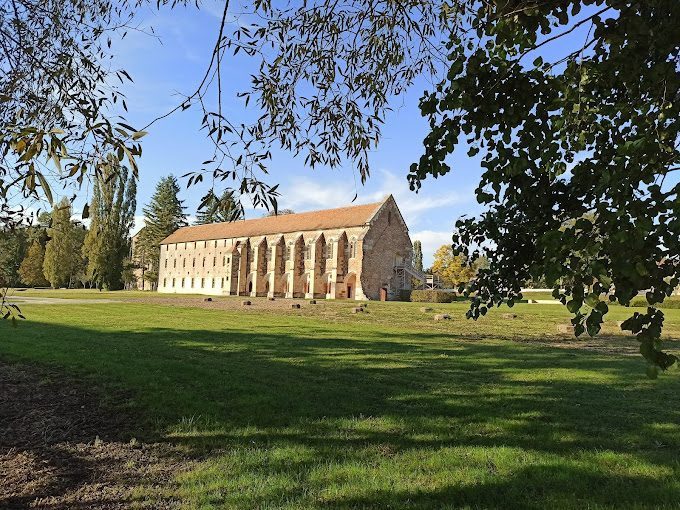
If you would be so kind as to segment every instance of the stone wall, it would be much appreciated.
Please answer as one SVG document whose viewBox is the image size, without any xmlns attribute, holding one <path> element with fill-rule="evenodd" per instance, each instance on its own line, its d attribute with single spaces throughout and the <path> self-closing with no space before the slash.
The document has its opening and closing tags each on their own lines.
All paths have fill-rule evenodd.
<svg viewBox="0 0 680 510">
<path fill-rule="evenodd" d="M 159 292 L 171 293 L 229 295 L 324 298 L 379 299 L 381 286 L 390 289 L 390 298 L 398 298 L 392 278 L 396 259 L 411 257 L 411 244 L 406 227 L 393 199 L 388 199 L 374 216 L 370 225 L 342 229 L 269 235 L 250 238 L 209 240 L 162 245 L 159 275 Z"/>
<path fill-rule="evenodd" d="M 361 272 L 361 286 L 367 298 L 373 300 L 379 300 L 381 287 L 387 290 L 387 299 L 394 300 L 400 299 L 401 289 L 401 282 L 395 277 L 394 266 L 410 263 L 412 255 L 412 246 L 407 227 L 393 199 L 390 198 L 378 211 L 371 222 L 371 227 L 367 232 L 362 241 L 362 250 L 363 258 Z"/>
</svg>

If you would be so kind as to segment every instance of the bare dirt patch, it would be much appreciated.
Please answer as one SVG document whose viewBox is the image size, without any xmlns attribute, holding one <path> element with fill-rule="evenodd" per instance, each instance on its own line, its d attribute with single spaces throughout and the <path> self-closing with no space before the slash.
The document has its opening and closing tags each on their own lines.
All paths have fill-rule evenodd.
<svg viewBox="0 0 680 510">
<path fill-rule="evenodd" d="M 0 362 L 0 509 L 124 509 L 132 506 L 144 508 L 174 508 L 177 503 L 171 496 L 173 475 L 187 463 L 172 446 L 157 443 L 144 444 L 130 437 L 131 417 L 103 406 L 95 391 L 55 372 L 28 366 Z"/>
</svg>

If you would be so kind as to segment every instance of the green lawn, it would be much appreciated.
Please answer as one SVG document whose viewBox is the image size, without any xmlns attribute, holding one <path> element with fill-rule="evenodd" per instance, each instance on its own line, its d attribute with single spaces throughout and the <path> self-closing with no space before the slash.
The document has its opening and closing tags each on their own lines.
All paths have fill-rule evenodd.
<svg viewBox="0 0 680 510">
<path fill-rule="evenodd" d="M 477 324 L 461 318 L 466 304 L 435 305 L 455 316 L 451 322 L 435 323 L 414 304 L 370 303 L 368 315 L 350 316 L 348 303 L 325 304 L 317 308 L 306 307 L 298 313 L 217 310 L 126 303 L 80 305 L 22 305 L 28 320 L 15 329 L 0 323 L 0 358 L 48 364 L 111 390 L 110 395 L 126 394 L 126 399 L 112 402 L 141 416 L 132 434 L 142 439 L 160 437 L 182 446 L 200 461 L 180 476 L 178 494 L 188 508 L 655 508 L 680 506 L 680 374 L 675 370 L 653 381 L 645 378 L 642 358 L 610 352 L 549 346 L 561 339 L 555 335 L 555 324 L 569 321 L 562 307 L 551 305 L 516 305 L 517 320 L 502 320 L 503 308 Z M 667 334 L 680 339 L 680 310 L 667 310 Z M 634 344 L 629 338 L 617 337 L 601 342 L 612 350 Z M 611 321 L 623 319 L 631 310 L 613 308 Z M 141 488 L 137 498 L 149 496 Z"/>
</svg>

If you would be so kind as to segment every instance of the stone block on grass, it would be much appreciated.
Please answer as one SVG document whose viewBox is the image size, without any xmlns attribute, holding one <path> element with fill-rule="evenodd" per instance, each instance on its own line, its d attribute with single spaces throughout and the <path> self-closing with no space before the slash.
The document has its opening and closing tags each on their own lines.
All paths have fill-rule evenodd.
<svg viewBox="0 0 680 510">
<path fill-rule="evenodd" d="M 559 324 L 557 327 L 557 331 L 560 333 L 570 334 L 574 334 L 575 329 L 573 325 L 569 324 Z"/>
<path fill-rule="evenodd" d="M 242 306 L 248 306 L 252 304 L 251 301 L 247 300 L 243 300 L 245 301 L 242 301 Z"/>
<path fill-rule="evenodd" d="M 434 320 L 437 321 L 446 320 L 450 320 L 451 318 L 452 317 L 448 314 L 437 314 L 434 316 Z"/>
</svg>

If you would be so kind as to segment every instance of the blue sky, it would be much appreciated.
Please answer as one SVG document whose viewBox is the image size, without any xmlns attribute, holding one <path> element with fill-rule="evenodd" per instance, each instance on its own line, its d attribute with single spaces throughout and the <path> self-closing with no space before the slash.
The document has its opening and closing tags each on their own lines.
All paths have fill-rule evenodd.
<svg viewBox="0 0 680 510">
<path fill-rule="evenodd" d="M 340 169 L 306 168 L 302 158 L 295 159 L 287 152 L 274 149 L 268 183 L 280 183 L 280 207 L 291 208 L 297 212 L 347 205 L 358 194 L 355 204 L 376 201 L 392 193 L 406 219 L 413 240 L 422 240 L 426 265 L 437 246 L 449 243 L 453 224 L 460 215 L 479 213 L 473 192 L 481 172 L 478 159 L 468 158 L 463 149 L 453 160 L 456 171 L 441 179 L 426 181 L 418 194 L 410 191 L 406 179 L 409 166 L 420 157 L 423 138 L 428 129 L 418 110 L 418 100 L 428 84 L 423 81 L 413 86 L 409 93 L 395 101 L 386 120 L 380 145 L 370 156 L 372 175 L 364 186 L 349 164 Z M 125 39 L 114 43 L 115 67 L 122 67 L 130 73 L 135 82 L 124 87 L 130 112 L 125 116 L 135 127 L 140 126 L 173 108 L 179 101 L 178 93 L 189 93 L 195 88 L 207 65 L 218 26 L 218 9 L 206 4 L 200 11 L 193 8 L 143 12 L 139 19 L 144 27 L 153 26 L 159 39 L 139 32 L 129 32 Z M 143 140 L 143 155 L 140 161 L 140 181 L 138 187 L 138 215 L 141 220 L 142 208 L 149 200 L 160 177 L 171 173 L 179 176 L 196 169 L 211 155 L 211 147 L 200 128 L 200 113 L 198 108 L 178 113 L 154 125 Z M 246 90 L 249 84 L 248 57 L 226 58 L 231 62 L 222 72 L 232 91 Z M 184 179 L 182 196 L 189 214 L 193 215 L 206 187 L 187 187 Z M 251 118 L 255 112 L 234 96 L 226 111 L 235 120 Z M 264 211 L 248 210 L 248 217 L 259 217 Z"/>
<path fill-rule="evenodd" d="M 474 190 L 481 174 L 480 157 L 469 158 L 463 145 L 448 160 L 454 170 L 442 178 L 425 180 L 418 194 L 409 190 L 406 178 L 409 166 L 420 157 L 427 126 L 418 109 L 418 100 L 430 84 L 423 79 L 392 103 L 393 111 L 386 117 L 381 144 L 370 155 L 372 175 L 363 186 L 351 165 L 336 169 L 305 167 L 303 158 L 296 159 L 286 152 L 272 148 L 273 158 L 269 163 L 268 183 L 278 184 L 281 195 L 278 206 L 299 212 L 347 205 L 357 195 L 356 204 L 380 200 L 389 193 L 394 195 L 408 225 L 412 239 L 422 241 L 426 265 L 430 265 L 435 248 L 450 242 L 453 224 L 459 216 L 479 214 L 482 210 L 475 200 Z M 194 7 L 156 10 L 146 6 L 136 19 L 147 32 L 152 27 L 157 37 L 131 30 L 124 40 L 114 42 L 113 68 L 125 68 L 135 81 L 124 88 L 130 112 L 125 117 L 133 126 L 140 127 L 178 105 L 182 95 L 193 92 L 206 69 L 216 37 L 223 3 L 216 0 L 206 0 L 199 10 Z M 179 176 L 198 169 L 212 154 L 211 145 L 200 128 L 201 112 L 197 107 L 174 115 L 152 126 L 143 142 L 143 155 L 139 162 L 140 170 L 137 214 L 140 221 L 143 207 L 149 200 L 160 177 L 170 174 Z M 232 99 L 226 102 L 225 113 L 234 123 L 247 122 L 260 114 L 253 108 L 248 109 L 234 93 L 248 89 L 251 70 L 255 69 L 257 62 L 241 54 L 236 57 L 228 56 L 223 65 L 223 86 L 232 93 Z M 538 50 L 545 60 L 555 60 L 563 56 L 565 48 L 586 41 L 589 28 L 587 23 L 565 37 Z M 187 190 L 183 179 L 182 199 L 192 217 L 208 186 L 193 186 Z M 247 217 L 260 217 L 265 211 L 248 209 L 247 203 Z M 588 15 L 589 9 L 584 9 L 579 17 Z"/>
</svg>

